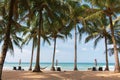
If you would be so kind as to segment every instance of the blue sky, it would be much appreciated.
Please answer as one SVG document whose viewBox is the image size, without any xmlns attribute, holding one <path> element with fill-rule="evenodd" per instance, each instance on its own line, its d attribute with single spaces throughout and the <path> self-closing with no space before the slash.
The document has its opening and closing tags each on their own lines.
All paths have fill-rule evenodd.
<svg viewBox="0 0 120 80">
<path fill-rule="evenodd" d="M 78 62 L 92 62 L 90 63 L 94 62 L 95 57 L 96 58 L 98 62 L 105 62 L 105 57 L 104 50 L 105 52 L 104 45 L 104 40 L 101 40 L 98 44 L 95 50 L 93 47 L 93 43 L 94 45 L 93 41 L 91 41 L 85 44 L 84 41 L 84 37 L 85 39 L 86 35 L 83 35 L 82 40 L 79 42 L 78 40 L 78 49 L 77 47 Z M 73 62 L 74 60 L 74 35 L 72 39 L 69 38 L 69 39 L 65 41 L 57 39 L 56 57 L 56 60 L 57 58 L 59 62 Z M 16 47 L 15 48 L 14 55 L 12 55 L 8 52 L 6 59 L 6 62 L 18 62 L 20 58 L 22 61 L 23 62 L 30 62 L 31 52 L 32 48 L 31 44 L 24 46 L 21 53 L 21 50 Z M 53 43 L 51 40 L 51 45 L 46 44 L 48 43 L 43 44 L 45 45 L 41 44 L 41 51 L 40 58 L 40 62 L 50 62 L 52 61 L 53 49 Z M 109 56 L 109 61 L 110 63 L 114 63 L 114 54 L 113 56 Z M 35 62 L 36 58 L 36 49 L 34 53 L 34 58 L 33 62 Z"/>
</svg>

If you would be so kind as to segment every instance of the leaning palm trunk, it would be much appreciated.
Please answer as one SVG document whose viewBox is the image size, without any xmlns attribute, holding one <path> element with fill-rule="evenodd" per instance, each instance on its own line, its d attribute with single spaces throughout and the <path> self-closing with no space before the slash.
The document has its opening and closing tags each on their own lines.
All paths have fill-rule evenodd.
<svg viewBox="0 0 120 80">
<path fill-rule="evenodd" d="M 37 54 L 35 67 L 33 71 L 34 72 L 41 72 L 39 63 L 40 61 L 40 48 L 41 36 L 41 30 L 42 18 L 42 12 L 41 11 L 39 12 L 40 14 L 39 26 L 38 33 L 38 41 Z"/>
<path fill-rule="evenodd" d="M 74 71 L 77 70 L 78 70 L 77 67 L 77 34 L 76 25 L 75 28 L 75 46 L 74 44 L 75 48 L 74 59 Z"/>
<path fill-rule="evenodd" d="M 31 72 L 32 68 L 32 63 L 33 59 L 34 47 L 34 39 L 33 41 L 32 48 L 32 52 L 31 56 L 30 67 L 29 69 Z"/>
<path fill-rule="evenodd" d="M 6 56 L 8 48 L 9 43 L 8 45 L 8 43 L 10 39 L 10 32 L 12 20 L 13 13 L 13 9 L 15 0 L 11 0 L 10 3 L 9 13 L 8 24 L 7 25 L 5 37 L 3 45 L 1 54 L 0 59 L 0 80 L 2 80 L 2 71 L 4 63 Z"/>
<path fill-rule="evenodd" d="M 110 23 L 110 27 L 111 31 L 113 44 L 114 48 L 114 52 L 115 62 L 115 67 L 114 72 L 120 72 L 119 61 L 118 52 L 116 42 L 114 35 L 114 30 L 112 21 L 112 17 L 110 15 L 109 17 Z"/>
<path fill-rule="evenodd" d="M 53 54 L 52 65 L 51 70 L 54 71 L 55 71 L 54 63 L 55 59 L 55 55 L 56 47 L 56 38 L 54 38 L 54 49 Z"/>
<path fill-rule="evenodd" d="M 107 44 L 107 37 L 105 35 L 105 52 L 106 62 L 106 66 L 105 71 L 109 71 L 108 61 L 108 57 Z"/>
</svg>

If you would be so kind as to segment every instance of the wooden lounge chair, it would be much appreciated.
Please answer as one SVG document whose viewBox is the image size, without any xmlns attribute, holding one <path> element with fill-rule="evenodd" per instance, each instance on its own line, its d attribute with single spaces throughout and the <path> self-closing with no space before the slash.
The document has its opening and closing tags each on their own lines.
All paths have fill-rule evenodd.
<svg viewBox="0 0 120 80">
<path fill-rule="evenodd" d="M 13 70 L 17 70 L 15 66 L 14 65 Z"/>
<path fill-rule="evenodd" d="M 61 67 L 59 66 L 55 66 L 55 70 L 57 71 L 61 71 Z"/>
<path fill-rule="evenodd" d="M 103 71 L 103 68 L 101 67 L 98 68 L 99 71 Z"/>
<path fill-rule="evenodd" d="M 61 71 L 61 67 L 57 67 L 57 71 Z"/>
<path fill-rule="evenodd" d="M 22 70 L 21 66 L 18 66 L 18 70 Z"/>
<path fill-rule="evenodd" d="M 94 67 L 93 66 L 92 71 L 97 71 L 96 67 Z"/>
</svg>

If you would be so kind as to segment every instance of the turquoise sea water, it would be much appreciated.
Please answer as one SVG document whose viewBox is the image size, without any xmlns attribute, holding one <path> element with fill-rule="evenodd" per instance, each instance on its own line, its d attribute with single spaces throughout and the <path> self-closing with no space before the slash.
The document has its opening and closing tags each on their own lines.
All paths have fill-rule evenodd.
<svg viewBox="0 0 120 80">
<path fill-rule="evenodd" d="M 84 69 L 84 71 L 87 70 L 89 69 L 87 68 L 92 68 L 94 65 L 94 63 L 78 63 L 77 66 L 79 70 L 83 71 Z M 59 63 L 58 66 L 60 66 L 62 70 L 73 70 L 74 66 L 74 63 Z M 10 63 L 6 62 L 4 65 L 4 68 L 2 69 L 7 70 L 12 70 L 13 69 L 13 65 L 14 66 L 18 67 L 20 65 L 17 63 Z M 43 69 L 43 67 L 47 67 L 46 70 L 50 70 L 51 66 L 51 63 L 40 63 L 40 65 Z M 21 65 L 24 70 L 28 70 L 29 69 L 29 65 L 31 64 L 27 63 L 21 63 Z M 109 63 L 109 67 L 112 72 L 114 69 L 114 63 Z M 98 66 L 96 67 L 103 67 L 104 70 L 105 66 L 105 63 L 98 63 Z M 35 64 L 34 62 L 33 65 L 33 69 L 35 65 Z"/>
</svg>

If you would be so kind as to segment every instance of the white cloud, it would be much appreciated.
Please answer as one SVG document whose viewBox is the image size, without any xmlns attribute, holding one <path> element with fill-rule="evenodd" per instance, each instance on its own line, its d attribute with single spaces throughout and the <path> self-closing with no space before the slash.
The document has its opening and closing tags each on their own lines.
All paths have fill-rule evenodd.
<svg viewBox="0 0 120 80">
<path fill-rule="evenodd" d="M 87 48 L 83 47 L 85 48 L 81 48 L 83 51 L 87 51 Z"/>
<path fill-rule="evenodd" d="M 113 45 L 110 45 L 107 47 L 112 48 L 113 48 Z"/>
<path fill-rule="evenodd" d="M 60 51 L 61 50 L 56 50 L 56 53 L 59 53 Z"/>
</svg>

